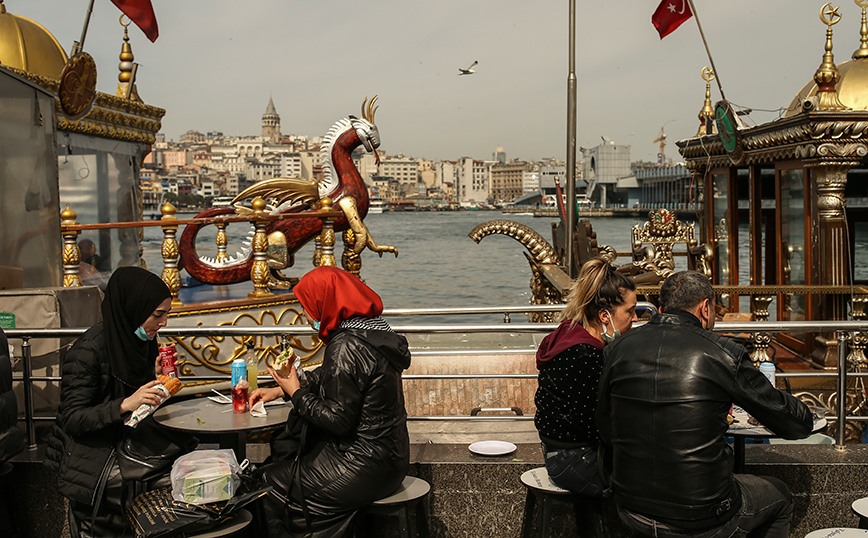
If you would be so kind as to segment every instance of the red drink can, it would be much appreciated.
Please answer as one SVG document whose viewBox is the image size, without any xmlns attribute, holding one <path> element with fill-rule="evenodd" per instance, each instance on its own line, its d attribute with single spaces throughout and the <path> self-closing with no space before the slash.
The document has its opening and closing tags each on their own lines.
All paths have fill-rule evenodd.
<svg viewBox="0 0 868 538">
<path fill-rule="evenodd" d="M 178 377 L 178 373 L 176 365 L 176 361 L 177 355 L 174 348 L 174 345 L 168 345 L 159 348 L 160 361 L 162 374 L 171 377 L 176 378 Z"/>
</svg>

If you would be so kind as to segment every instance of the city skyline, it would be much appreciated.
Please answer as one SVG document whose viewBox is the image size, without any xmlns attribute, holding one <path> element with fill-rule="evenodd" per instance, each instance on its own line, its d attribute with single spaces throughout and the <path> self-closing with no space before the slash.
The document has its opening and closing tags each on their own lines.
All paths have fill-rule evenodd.
<svg viewBox="0 0 868 538">
<path fill-rule="evenodd" d="M 380 108 L 376 116 L 385 152 L 433 160 L 454 160 L 466 156 L 487 159 L 498 145 L 512 158 L 535 161 L 548 157 L 566 158 L 567 2 L 473 1 L 446 0 L 435 5 L 385 0 L 355 4 L 344 0 L 315 3 L 263 1 L 243 5 L 225 0 L 174 2 L 152 0 L 160 28 L 160 38 L 152 44 L 135 25 L 128 29 L 138 68 L 137 89 L 146 103 L 167 109 L 162 132 L 175 142 L 187 130 L 257 136 L 270 94 L 275 101 L 283 133 L 321 137 L 336 119 L 359 112 L 362 99 L 378 93 Z M 667 158 L 678 158 L 675 141 L 695 134 L 706 88 L 699 72 L 709 63 L 693 18 L 661 42 L 649 19 L 659 1 L 646 0 L 613 11 L 607 2 L 577 4 L 576 74 L 578 79 L 577 146 L 596 147 L 604 135 L 618 144 L 630 145 L 633 160 L 655 161 L 659 146 L 653 142 L 665 125 Z M 776 119 L 821 63 L 826 29 L 817 16 L 824 2 L 792 4 L 781 0 L 713 2 L 695 1 L 728 100 L 755 111 L 746 120 L 750 125 Z M 99 91 L 114 93 L 123 31 L 118 22 L 120 13 L 109 1 L 97 1 L 84 48 L 97 59 Z M 80 35 L 88 0 L 5 0 L 6 11 L 33 19 L 51 31 L 67 52 Z M 853 2 L 840 2 L 842 20 L 835 28 L 835 62 L 844 62 L 858 46 L 861 11 Z M 457 74 L 475 60 L 479 62 L 472 77 Z M 714 83 L 711 101 L 721 98 Z"/>
</svg>

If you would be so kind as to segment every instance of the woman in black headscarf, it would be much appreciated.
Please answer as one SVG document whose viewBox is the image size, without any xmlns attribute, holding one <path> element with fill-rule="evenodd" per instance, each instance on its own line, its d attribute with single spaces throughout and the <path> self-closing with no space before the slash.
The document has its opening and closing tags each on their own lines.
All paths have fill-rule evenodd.
<svg viewBox="0 0 868 538">
<path fill-rule="evenodd" d="M 171 292 L 160 278 L 146 270 L 135 267 L 123 267 L 116 270 L 109 280 L 101 308 L 103 321 L 90 328 L 67 353 L 62 366 L 61 397 L 53 438 L 49 440 L 48 454 L 49 466 L 53 462 L 58 473 L 58 491 L 68 499 L 82 536 L 121 536 L 126 526 L 121 507 L 113 503 L 120 495 L 104 494 L 102 488 L 120 483 L 117 465 L 112 465 L 112 450 L 125 435 L 123 421 L 142 404 L 159 405 L 156 376 L 159 372 L 157 333 L 167 322 L 167 316 L 171 308 Z"/>
</svg>

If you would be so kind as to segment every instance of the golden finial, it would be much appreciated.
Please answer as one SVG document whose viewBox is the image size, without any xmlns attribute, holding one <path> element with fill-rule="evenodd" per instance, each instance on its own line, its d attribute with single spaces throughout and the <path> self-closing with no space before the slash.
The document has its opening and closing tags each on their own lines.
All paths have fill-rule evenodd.
<svg viewBox="0 0 868 538">
<path fill-rule="evenodd" d="M 118 77 L 119 82 L 124 83 L 129 83 L 131 80 L 134 56 L 129 42 L 128 27 L 131 22 L 123 23 L 124 15 L 120 15 L 120 23 L 124 28 L 124 33 L 122 50 L 119 56 L 120 61 L 119 66 L 120 73 Z"/>
<path fill-rule="evenodd" d="M 859 48 L 853 53 L 852 58 L 854 60 L 868 58 L 868 18 L 866 18 L 866 8 L 868 8 L 868 0 L 854 0 L 857 5 L 862 8 L 862 13 L 860 33 L 861 36 L 860 41 L 861 43 Z"/>
<path fill-rule="evenodd" d="M 713 121 L 707 120 L 713 120 L 715 115 L 710 98 L 710 89 L 711 83 L 715 78 L 714 70 L 705 65 L 701 73 L 702 78 L 706 81 L 706 88 L 704 105 L 698 116 L 700 122 L 700 126 L 695 137 L 700 137 L 709 134 L 715 134 L 716 130 Z"/>
<path fill-rule="evenodd" d="M 3 0 L 0 0 L 0 14 L 2 14 L 6 13 L 6 9 L 3 3 Z"/>
<path fill-rule="evenodd" d="M 817 85 L 818 111 L 834 111 L 849 109 L 840 102 L 835 85 L 839 79 L 839 72 L 834 62 L 832 35 L 832 26 L 840 22 L 841 16 L 837 11 L 839 7 L 831 8 L 831 3 L 827 2 L 821 9 L 819 15 L 821 21 L 827 25 L 825 49 L 822 63 L 815 73 L 814 80 Z"/>
<path fill-rule="evenodd" d="M 68 203 L 65 210 L 61 212 L 60 216 L 63 221 L 74 221 L 77 217 L 77 213 L 69 207 Z M 2 6 L 2 0 L 0 0 L 0 6 Z"/>
<path fill-rule="evenodd" d="M 176 213 L 176 209 L 170 202 L 166 202 L 161 208 L 161 214 L 165 217 L 173 217 Z"/>
</svg>

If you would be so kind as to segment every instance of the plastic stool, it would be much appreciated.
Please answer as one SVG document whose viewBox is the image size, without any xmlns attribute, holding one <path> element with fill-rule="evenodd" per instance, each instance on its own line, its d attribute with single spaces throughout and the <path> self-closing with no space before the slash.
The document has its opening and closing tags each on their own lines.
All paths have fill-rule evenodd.
<svg viewBox="0 0 868 538">
<path fill-rule="evenodd" d="M 864 538 L 868 537 L 868 530 L 857 529 L 853 528 L 827 528 L 814 531 L 806 535 L 806 538 Z"/>
<path fill-rule="evenodd" d="M 591 497 L 574 494 L 554 484 L 550 480 L 545 467 L 540 467 L 524 472 L 521 476 L 521 482 L 527 487 L 527 494 L 522 524 L 521 538 L 530 538 L 532 530 L 535 505 L 538 497 L 542 499 L 541 538 L 548 538 L 551 530 L 552 506 L 555 502 L 573 504 L 578 526 L 582 511 L 580 505 L 590 505 L 590 510 L 594 523 L 596 536 L 605 537 L 606 533 L 603 524 L 599 499 Z"/>
<path fill-rule="evenodd" d="M 416 477 L 406 476 L 397 490 L 390 495 L 376 501 L 364 509 L 364 513 L 375 515 L 397 515 L 399 523 L 399 536 L 411 538 L 409 519 L 409 510 L 415 506 L 417 534 L 418 538 L 429 538 L 428 522 L 424 500 L 430 490 L 430 485 L 425 481 Z"/>
<path fill-rule="evenodd" d="M 851 505 L 852 512 L 859 517 L 859 522 L 858 529 L 868 529 L 868 497 L 867 497 L 856 500 Z"/>
</svg>

